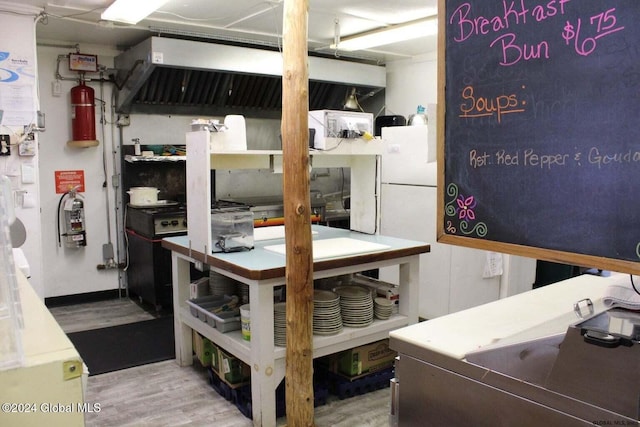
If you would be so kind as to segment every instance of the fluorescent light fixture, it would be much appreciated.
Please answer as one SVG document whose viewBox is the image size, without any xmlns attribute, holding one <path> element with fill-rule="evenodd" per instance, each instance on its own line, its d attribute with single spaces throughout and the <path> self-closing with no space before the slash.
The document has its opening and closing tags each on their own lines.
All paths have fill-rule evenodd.
<svg viewBox="0 0 640 427">
<path fill-rule="evenodd" d="M 363 50 L 368 48 L 390 44 L 436 34 L 437 32 L 437 16 L 433 16 L 426 18 L 395 25 L 350 36 L 344 38 L 340 38 L 338 44 L 331 44 L 330 48 L 348 51 Z"/>
<path fill-rule="evenodd" d="M 100 15 L 103 20 L 121 22 L 134 25 L 168 2 L 168 0 L 116 0 Z"/>
</svg>

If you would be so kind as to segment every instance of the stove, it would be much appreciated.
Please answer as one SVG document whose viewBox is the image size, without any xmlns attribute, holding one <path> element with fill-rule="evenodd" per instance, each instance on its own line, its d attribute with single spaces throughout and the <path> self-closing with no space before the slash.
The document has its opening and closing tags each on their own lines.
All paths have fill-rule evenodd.
<svg viewBox="0 0 640 427">
<path fill-rule="evenodd" d="M 185 235 L 187 232 L 187 223 L 186 208 L 182 205 L 176 203 L 175 205 L 158 206 L 139 208 L 128 207 L 126 215 L 126 227 L 131 230 L 146 237 L 152 238 L 161 236 L 166 237 L 180 235 Z"/>
<path fill-rule="evenodd" d="M 172 279 L 171 256 L 170 251 L 162 247 L 162 238 L 187 234 L 187 222 L 186 209 L 183 205 L 176 203 L 169 203 L 160 206 L 138 207 L 127 206 L 125 222 L 126 226 L 128 258 L 127 277 L 128 291 L 131 298 L 138 298 L 140 303 L 149 304 L 157 310 L 172 310 Z"/>
</svg>

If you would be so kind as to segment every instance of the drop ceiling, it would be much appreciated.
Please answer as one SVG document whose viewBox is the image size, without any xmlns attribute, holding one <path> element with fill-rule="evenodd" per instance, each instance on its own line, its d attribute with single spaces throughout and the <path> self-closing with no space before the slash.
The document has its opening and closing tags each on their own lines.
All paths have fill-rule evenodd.
<svg viewBox="0 0 640 427">
<path fill-rule="evenodd" d="M 281 45 L 283 6 L 283 0 L 171 0 L 147 18 L 134 26 L 102 22 L 99 14 L 110 4 L 112 0 L 59 0 L 55 1 L 31 0 L 0 1 L 0 10 L 43 10 L 46 14 L 36 26 L 36 36 L 39 43 L 95 44 L 114 46 L 122 50 L 152 36 L 165 34 L 277 48 Z M 385 0 L 309 0 L 308 44 L 309 52 L 338 57 L 363 59 L 379 63 L 410 58 L 436 52 L 436 36 L 421 37 L 409 42 L 397 43 L 352 53 L 337 51 L 328 48 L 338 34 L 342 37 L 386 26 L 434 15 L 436 11 L 437 0 L 400 0 L 396 2 Z"/>
</svg>

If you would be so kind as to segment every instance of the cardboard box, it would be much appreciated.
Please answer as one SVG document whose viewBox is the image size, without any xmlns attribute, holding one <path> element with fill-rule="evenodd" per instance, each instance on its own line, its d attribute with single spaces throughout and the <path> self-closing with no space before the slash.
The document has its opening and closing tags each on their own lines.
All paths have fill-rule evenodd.
<svg viewBox="0 0 640 427">
<path fill-rule="evenodd" d="M 389 340 L 385 339 L 376 342 L 358 347 L 337 354 L 337 366 L 338 372 L 348 376 L 355 376 L 373 372 L 387 368 L 393 365 L 397 352 L 389 348 Z"/>
</svg>

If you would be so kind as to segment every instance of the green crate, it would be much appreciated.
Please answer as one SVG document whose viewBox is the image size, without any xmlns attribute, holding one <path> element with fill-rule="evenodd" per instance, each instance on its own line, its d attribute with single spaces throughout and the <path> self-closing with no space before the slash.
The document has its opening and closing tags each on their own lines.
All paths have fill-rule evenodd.
<svg viewBox="0 0 640 427">
<path fill-rule="evenodd" d="M 219 374 L 224 377 L 224 380 L 228 383 L 233 385 L 245 382 L 250 380 L 251 374 L 250 367 L 239 359 L 227 353 L 218 347 Z"/>
<path fill-rule="evenodd" d="M 204 337 L 194 330 L 193 333 L 193 350 L 195 354 L 201 365 L 205 367 L 212 366 L 216 369 L 218 364 L 217 359 L 218 359 L 217 348 L 210 340 Z"/>
<path fill-rule="evenodd" d="M 209 341 L 209 342 L 211 346 L 211 366 L 214 371 L 219 372 L 219 349 L 213 342 Z"/>
</svg>

